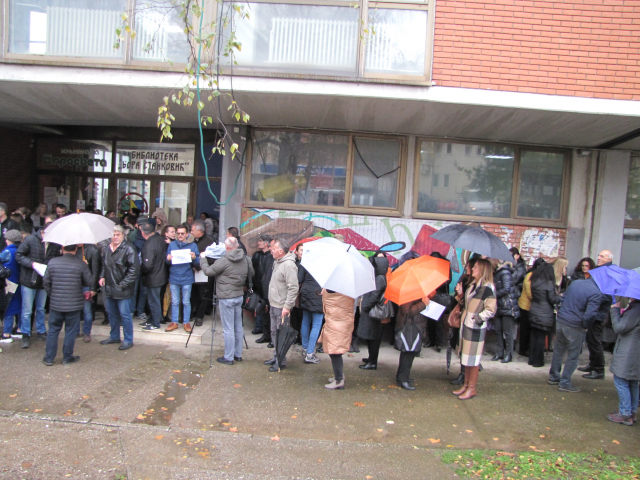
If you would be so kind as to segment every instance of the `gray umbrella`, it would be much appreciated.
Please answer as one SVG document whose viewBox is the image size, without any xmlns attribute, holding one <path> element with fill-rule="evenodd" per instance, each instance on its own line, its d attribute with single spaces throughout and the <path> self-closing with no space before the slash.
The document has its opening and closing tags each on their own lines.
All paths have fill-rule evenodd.
<svg viewBox="0 0 640 480">
<path fill-rule="evenodd" d="M 514 258 L 506 245 L 496 236 L 486 231 L 481 228 L 458 224 L 454 224 L 446 227 L 432 234 L 430 237 L 456 247 L 486 256 L 486 257 L 508 261 L 515 262 Z"/>
</svg>

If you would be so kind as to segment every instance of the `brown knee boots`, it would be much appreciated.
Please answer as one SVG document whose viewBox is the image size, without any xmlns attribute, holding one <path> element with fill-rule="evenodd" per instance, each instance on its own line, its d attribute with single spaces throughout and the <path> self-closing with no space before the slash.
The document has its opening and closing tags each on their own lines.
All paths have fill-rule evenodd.
<svg viewBox="0 0 640 480">
<path fill-rule="evenodd" d="M 467 380 L 468 384 L 466 390 L 459 397 L 460 400 L 466 400 L 472 398 L 476 396 L 476 389 L 478 378 L 479 370 L 479 366 L 474 367 L 465 367 L 465 376 Z"/>
</svg>

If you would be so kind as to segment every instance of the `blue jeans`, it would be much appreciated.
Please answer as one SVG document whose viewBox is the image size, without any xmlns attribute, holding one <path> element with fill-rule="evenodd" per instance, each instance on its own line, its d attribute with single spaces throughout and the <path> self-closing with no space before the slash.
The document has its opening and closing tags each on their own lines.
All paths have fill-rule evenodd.
<svg viewBox="0 0 640 480">
<path fill-rule="evenodd" d="M 628 416 L 637 412 L 639 397 L 639 381 L 635 380 L 627 380 L 614 375 L 614 384 L 618 392 L 619 400 L 619 413 L 623 416 Z"/>
<path fill-rule="evenodd" d="M 315 353 L 315 347 L 321 328 L 324 315 L 323 313 L 319 313 L 303 310 L 303 315 L 301 327 L 302 348 L 309 353 Z"/>
<path fill-rule="evenodd" d="M 265 314 L 259 314 L 255 316 L 255 324 L 256 328 L 260 328 L 261 329 L 263 333 L 267 333 L 269 331 L 269 327 L 270 321 L 268 318 L 268 314 L 266 314 L 266 320 L 265 318 Z"/>
<path fill-rule="evenodd" d="M 124 344 L 133 343 L 133 325 L 131 309 L 131 298 L 127 299 L 114 299 L 105 295 L 103 299 L 108 313 L 111 330 L 110 333 L 110 339 L 120 341 L 120 326 L 122 326 L 124 339 Z"/>
<path fill-rule="evenodd" d="M 49 331 L 47 336 L 44 359 L 51 362 L 55 359 L 57 352 L 59 335 L 63 325 L 65 328 L 65 333 L 63 345 L 63 361 L 71 360 L 73 356 L 75 341 L 76 336 L 79 330 L 80 317 L 82 312 L 80 310 L 72 312 L 58 312 L 50 309 L 49 320 Z"/>
<path fill-rule="evenodd" d="M 186 285 L 177 285 L 171 284 L 170 288 L 172 300 L 172 322 L 177 323 L 179 322 L 180 302 L 180 295 L 182 292 L 183 316 L 183 322 L 185 325 L 189 323 L 191 314 L 191 306 L 190 301 L 192 284 Z"/>
<path fill-rule="evenodd" d="M 572 327 L 562 323 L 557 323 L 553 356 L 549 373 L 549 379 L 553 381 L 559 381 L 559 386 L 571 386 L 571 377 L 577 367 L 581 349 L 585 339 L 586 333 L 584 329 L 577 327 Z M 561 374 L 562 361 L 566 352 L 567 359 Z"/>
<path fill-rule="evenodd" d="M 4 320 L 3 334 L 6 336 L 11 335 L 12 331 L 13 331 L 14 321 L 15 320 L 16 325 L 19 326 L 21 319 L 21 313 L 14 313 L 10 314 L 6 313 L 13 310 L 11 304 L 13 303 L 21 306 L 22 301 L 21 296 L 21 291 L 19 287 L 15 293 L 10 293 L 6 294 L 6 305 Z"/>
<path fill-rule="evenodd" d="M 242 322 L 242 304 L 243 296 L 227 299 L 219 299 L 221 324 L 222 322 L 225 348 L 224 358 L 229 361 L 233 361 L 235 356 L 241 358 L 243 345 L 244 333 Z"/>
<path fill-rule="evenodd" d="M 93 318 L 93 299 L 89 300 L 85 299 L 83 305 L 83 317 L 84 321 L 83 328 L 83 334 L 91 334 Z M 83 287 L 83 293 L 91 291 L 91 287 Z"/>
<path fill-rule="evenodd" d="M 145 313 L 145 309 L 147 302 L 147 297 L 148 293 L 147 288 L 141 282 L 140 284 L 138 293 L 138 297 L 136 310 L 139 316 Z"/>
<path fill-rule="evenodd" d="M 23 335 L 30 336 L 31 334 L 31 315 L 33 310 L 34 300 L 35 300 L 36 315 L 35 324 L 37 333 L 44 334 L 46 333 L 45 319 L 45 307 L 47 296 L 45 289 L 32 289 L 21 285 L 22 303 L 22 313 L 20 330 Z"/>
<path fill-rule="evenodd" d="M 160 295 L 162 287 L 145 287 L 149 305 L 151 312 L 151 317 L 149 321 L 152 325 L 159 328 L 162 317 L 162 309 Z"/>
</svg>

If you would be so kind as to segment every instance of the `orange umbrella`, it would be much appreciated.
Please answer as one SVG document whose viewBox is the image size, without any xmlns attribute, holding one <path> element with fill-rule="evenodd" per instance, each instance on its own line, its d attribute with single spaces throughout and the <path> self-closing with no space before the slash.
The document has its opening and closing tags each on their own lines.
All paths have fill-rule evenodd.
<svg viewBox="0 0 640 480">
<path fill-rule="evenodd" d="M 449 261 L 428 256 L 423 256 L 416 259 L 407 261 L 392 273 L 385 292 L 385 297 L 390 300 L 399 305 L 423 298 L 431 293 L 445 282 L 449 280 Z"/>
</svg>

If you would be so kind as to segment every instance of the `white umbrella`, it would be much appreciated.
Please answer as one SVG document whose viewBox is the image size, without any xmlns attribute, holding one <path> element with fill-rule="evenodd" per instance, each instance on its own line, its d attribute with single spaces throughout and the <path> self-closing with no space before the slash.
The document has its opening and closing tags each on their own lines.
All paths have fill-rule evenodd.
<svg viewBox="0 0 640 480">
<path fill-rule="evenodd" d="M 375 290 L 375 275 L 373 266 L 354 246 L 343 243 L 333 238 L 327 237 L 311 242 L 305 243 L 302 258 L 302 265 L 311 274 L 321 287 L 335 291 L 351 297 L 356 298 L 368 292 Z"/>
<path fill-rule="evenodd" d="M 63 246 L 79 244 L 95 244 L 101 241 L 112 237 L 115 224 L 112 220 L 96 214 L 84 213 L 72 214 L 61 218 L 55 221 L 49 226 L 44 234 L 45 241 L 59 244 Z"/>
</svg>

